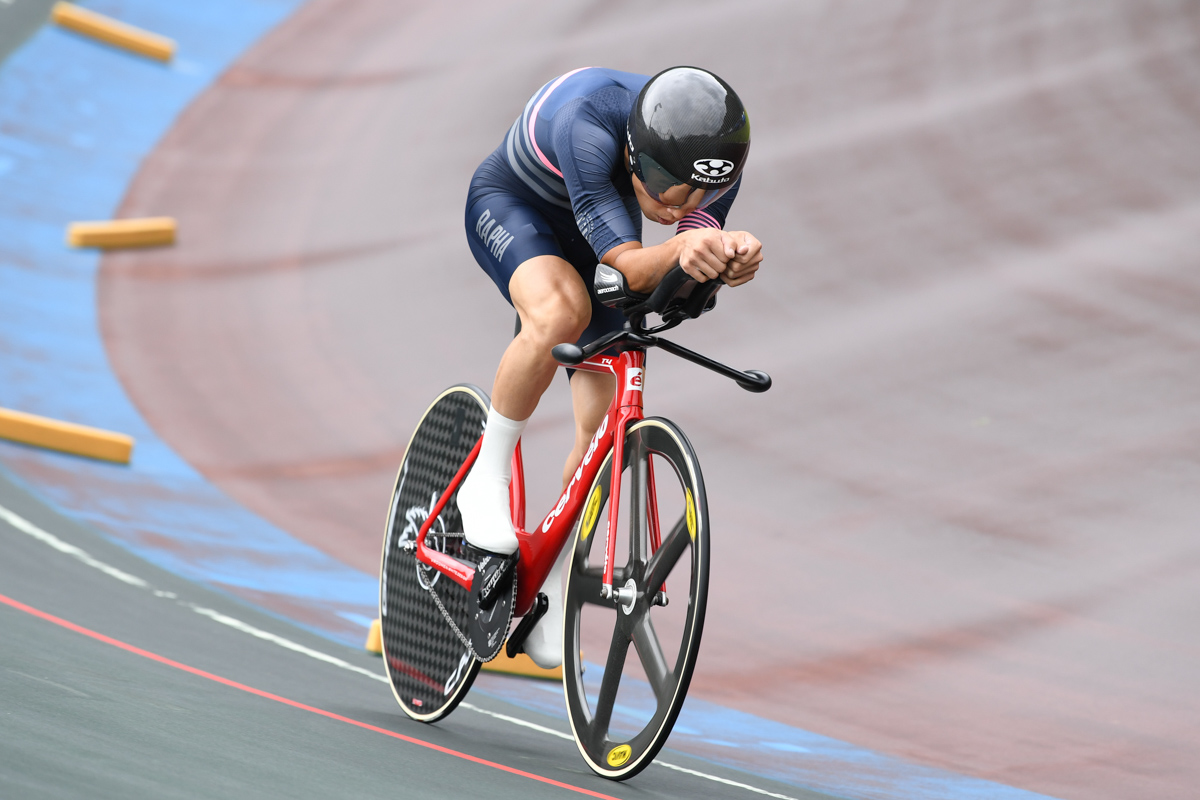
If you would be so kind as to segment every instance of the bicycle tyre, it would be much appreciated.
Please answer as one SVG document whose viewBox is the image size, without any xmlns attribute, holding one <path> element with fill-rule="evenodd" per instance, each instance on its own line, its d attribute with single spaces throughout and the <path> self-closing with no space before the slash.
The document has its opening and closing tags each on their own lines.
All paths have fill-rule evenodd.
<svg viewBox="0 0 1200 800">
<path fill-rule="evenodd" d="M 481 665 L 450 627 L 426 587 L 432 586 L 462 632 L 467 630 L 469 592 L 448 578 L 417 562 L 414 551 L 404 547 L 414 538 L 436 502 L 474 446 L 483 428 L 489 405 L 488 395 L 477 387 L 465 384 L 451 387 L 440 394 L 427 409 L 408 444 L 396 478 L 385 533 L 380 577 L 380 615 L 384 663 L 395 698 L 409 717 L 422 722 L 434 722 L 447 716 L 466 695 Z M 462 541 L 462 524 L 456 496 L 448 502 L 427 535 L 427 543 L 444 550 L 455 547 Z"/>
<path fill-rule="evenodd" d="M 626 564 L 614 567 L 614 590 L 634 585 L 637 598 L 628 604 L 600 598 L 605 535 L 592 535 L 607 516 L 613 456 L 610 451 L 590 489 L 578 522 L 567 577 L 564 616 L 564 688 L 569 719 L 578 748 L 591 769 L 607 779 L 622 780 L 635 776 L 653 760 L 668 738 L 684 702 L 699 649 L 706 607 L 710 558 L 707 503 L 701 472 L 692 446 L 681 430 L 667 419 L 647 418 L 630 425 L 626 431 L 623 472 L 628 471 L 621 513 L 629 517 Z M 595 606 L 616 610 L 616 621 L 593 708 L 583 678 L 581 627 L 585 611 Z M 612 722 L 631 643 L 647 677 L 655 706 L 646 723 L 623 721 L 624 731 L 613 728 Z M 670 526 L 663 524 L 661 546 L 651 555 L 648 534 L 646 492 L 652 462 L 662 460 L 672 469 L 654 471 L 659 510 L 671 488 L 662 480 L 673 473 L 682 499 L 680 516 Z M 687 583 L 687 604 L 673 666 L 665 661 L 672 648 L 665 651 L 654 624 L 655 616 L 666 609 L 653 603 L 661 579 L 670 576 L 669 589 L 677 595 L 681 583 Z M 684 564 L 686 577 L 671 571 Z M 617 715 L 628 715 L 625 703 Z M 594 667 L 588 677 L 594 681 Z"/>
</svg>

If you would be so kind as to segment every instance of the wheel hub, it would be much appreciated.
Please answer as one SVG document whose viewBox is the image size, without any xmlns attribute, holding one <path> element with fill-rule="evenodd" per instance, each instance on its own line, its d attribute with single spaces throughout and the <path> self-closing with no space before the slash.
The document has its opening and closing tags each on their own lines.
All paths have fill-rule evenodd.
<svg viewBox="0 0 1200 800">
<path fill-rule="evenodd" d="M 628 615 L 632 613 L 638 595 L 636 583 L 631 577 L 623 587 L 616 590 L 614 594 L 617 603 L 621 608 L 624 614 Z"/>
</svg>

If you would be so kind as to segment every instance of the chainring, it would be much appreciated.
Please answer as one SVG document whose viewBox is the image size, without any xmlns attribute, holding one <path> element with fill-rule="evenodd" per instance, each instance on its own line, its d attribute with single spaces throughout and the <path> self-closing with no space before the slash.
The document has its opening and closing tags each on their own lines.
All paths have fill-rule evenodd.
<svg viewBox="0 0 1200 800">
<path fill-rule="evenodd" d="M 488 662 L 495 658 L 503 648 L 514 614 L 517 592 L 517 577 L 514 573 L 511 579 L 511 590 L 497 597 L 493 605 L 485 611 L 479 608 L 476 594 L 472 592 L 468 601 L 468 634 L 473 652 L 479 661 Z"/>
</svg>

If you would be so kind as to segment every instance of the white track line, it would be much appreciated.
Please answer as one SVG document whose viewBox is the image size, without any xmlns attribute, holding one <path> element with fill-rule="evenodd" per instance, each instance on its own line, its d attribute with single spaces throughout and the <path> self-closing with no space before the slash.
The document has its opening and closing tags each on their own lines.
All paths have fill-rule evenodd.
<svg viewBox="0 0 1200 800">
<path fill-rule="evenodd" d="M 13 528 L 84 564 L 128 585 L 152 591 L 155 596 L 173 600 L 199 614 L 228 627 L 336 667 L 385 683 L 390 683 L 387 677 L 256 627 L 216 611 L 177 599 L 174 593 L 156 590 L 146 581 L 96 559 L 83 550 L 62 540 L 0 504 L 0 518 Z M 657 759 L 651 763 L 682 773 L 780 800 L 797 800 L 792 797 L 676 765 Z M 512 724 L 573 742 L 574 737 L 548 727 L 507 715 L 487 710 L 463 701 L 460 707 Z"/>
<path fill-rule="evenodd" d="M 460 706 L 476 712 L 523 727 L 531 729 L 569 741 L 574 742 L 574 737 L 551 728 L 514 717 L 484 709 L 463 701 Z"/>
<path fill-rule="evenodd" d="M 45 531 L 3 506 L 0 506 L 0 519 L 4 519 L 12 527 L 65 554 L 70 555 L 83 563 L 127 584 L 146 589 L 151 588 L 148 582 L 109 565 L 94 558 L 81 549 L 64 541 Z"/>
<path fill-rule="evenodd" d="M 652 763 L 666 768 L 726 785 L 781 800 L 796 800 L 789 796 L 768 791 L 757 787 L 686 768 L 656 759 Z"/>
<path fill-rule="evenodd" d="M 270 642 L 293 651 L 341 668 L 385 683 L 389 682 L 387 677 L 363 668 L 322 652 L 310 648 L 277 635 L 257 628 L 249 624 L 216 611 L 190 604 L 185 604 L 196 612 L 217 622 L 260 639 Z"/>
</svg>

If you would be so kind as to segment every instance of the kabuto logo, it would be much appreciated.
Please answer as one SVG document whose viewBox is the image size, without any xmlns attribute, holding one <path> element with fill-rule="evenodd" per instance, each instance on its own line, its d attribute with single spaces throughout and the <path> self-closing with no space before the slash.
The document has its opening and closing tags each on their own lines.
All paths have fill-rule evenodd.
<svg viewBox="0 0 1200 800">
<path fill-rule="evenodd" d="M 721 159 L 701 159 L 694 162 L 694 169 L 703 176 L 712 179 L 721 178 L 734 171 L 735 165 L 732 161 Z"/>
</svg>

